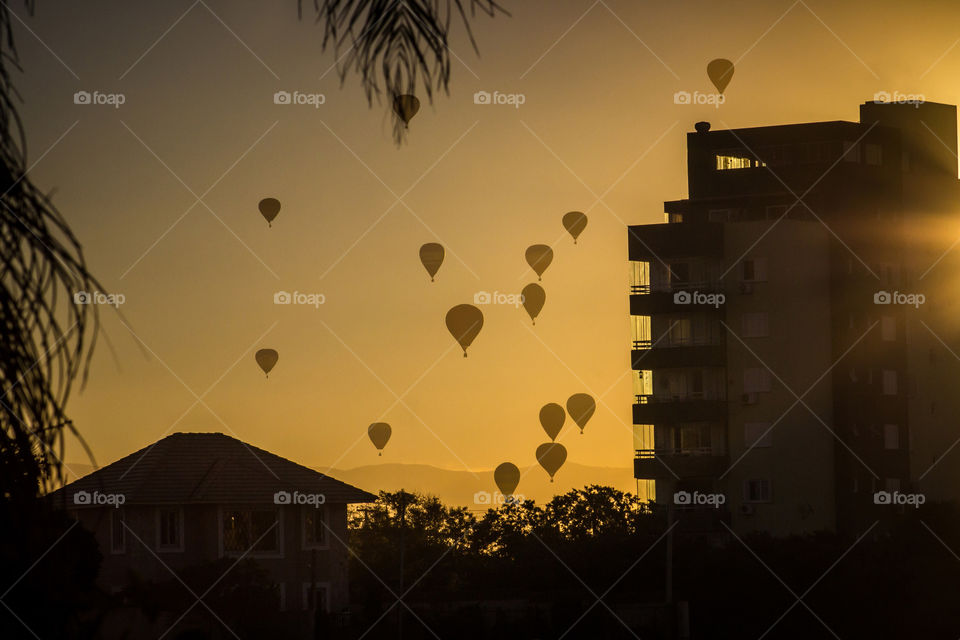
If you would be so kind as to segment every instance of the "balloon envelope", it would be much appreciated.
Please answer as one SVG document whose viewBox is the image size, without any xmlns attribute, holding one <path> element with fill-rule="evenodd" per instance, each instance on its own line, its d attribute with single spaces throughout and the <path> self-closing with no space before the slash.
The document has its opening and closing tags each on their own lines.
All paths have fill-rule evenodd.
<svg viewBox="0 0 960 640">
<path fill-rule="evenodd" d="M 520 471 L 517 466 L 508 462 L 506 462 L 499 465 L 494 472 L 494 479 L 500 491 L 506 496 L 512 495 L 518 486 L 520 479 Z"/>
<path fill-rule="evenodd" d="M 567 411 L 580 429 L 581 433 L 589 420 L 595 412 L 596 406 L 594 399 L 589 394 L 583 393 L 571 395 L 566 404 Z"/>
<path fill-rule="evenodd" d="M 278 360 L 278 352 L 273 349 L 261 349 L 256 352 L 255 357 L 257 363 L 265 374 L 269 374 L 276 364 Z"/>
<path fill-rule="evenodd" d="M 443 262 L 445 254 L 443 246 L 437 243 L 428 243 L 421 246 L 419 253 L 420 259 L 423 265 L 431 277 L 431 283 L 435 276 Z"/>
<path fill-rule="evenodd" d="M 708 63 L 707 72 L 710 79 L 721 95 L 732 79 L 735 70 L 734 63 L 726 59 L 715 59 Z"/>
<path fill-rule="evenodd" d="M 467 357 L 466 349 L 470 346 L 479 333 L 483 325 L 483 314 L 477 307 L 467 304 L 461 304 L 450 309 L 446 315 L 446 326 L 451 334 L 463 349 L 464 357 Z"/>
<path fill-rule="evenodd" d="M 264 198 L 259 202 L 258 207 L 262 215 L 268 222 L 268 227 L 279 213 L 281 206 L 280 202 L 274 198 Z"/>
<path fill-rule="evenodd" d="M 523 305 L 534 324 L 536 319 L 543 307 L 545 302 L 545 291 L 541 286 L 535 283 L 530 283 L 522 291 L 523 301 Z"/>
<path fill-rule="evenodd" d="M 402 119 L 406 126 L 410 120 L 416 115 L 420 108 L 420 101 L 415 95 L 397 95 L 394 100 L 394 110 L 398 116 Z"/>
<path fill-rule="evenodd" d="M 572 211 L 565 214 L 562 219 L 563 226 L 572 237 L 575 245 L 579 236 L 583 231 L 587 225 L 588 219 L 584 213 L 577 211 Z"/>
<path fill-rule="evenodd" d="M 547 267 L 551 264 L 553 257 L 553 251 L 548 245 L 539 244 L 528 247 L 525 253 L 525 257 L 527 262 L 530 266 L 537 274 L 539 280 Z"/>
<path fill-rule="evenodd" d="M 542 444 L 536 449 L 536 456 L 539 463 L 548 473 L 553 483 L 553 477 L 565 462 L 567 456 L 567 452 L 564 446 L 558 443 L 551 442 Z"/>
<path fill-rule="evenodd" d="M 566 415 L 563 407 L 556 403 L 549 403 L 542 407 L 539 414 L 539 419 L 544 430 L 551 440 L 555 440 L 557 436 L 560 432 L 565 421 Z"/>
<path fill-rule="evenodd" d="M 391 425 L 381 422 L 376 423 L 372 423 L 368 428 L 368 435 L 371 441 L 381 453 L 388 442 L 392 433 Z"/>
</svg>

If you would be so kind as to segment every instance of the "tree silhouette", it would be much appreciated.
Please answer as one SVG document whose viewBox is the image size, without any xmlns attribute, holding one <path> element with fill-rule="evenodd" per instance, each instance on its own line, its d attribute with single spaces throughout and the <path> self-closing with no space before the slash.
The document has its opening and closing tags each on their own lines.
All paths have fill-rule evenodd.
<svg viewBox="0 0 960 640">
<path fill-rule="evenodd" d="M 102 289 L 86 267 L 80 244 L 48 196 L 35 185 L 28 174 L 26 142 L 15 102 L 19 97 L 11 80 L 11 67 L 19 70 L 18 57 L 13 37 L 10 6 L 5 1 L 0 6 L 0 183 L 0 368 L 0 462 L 0 487 L 3 501 L 13 504 L 33 498 L 62 479 L 61 457 L 65 430 L 77 433 L 66 412 L 66 404 L 75 379 L 85 377 L 98 326 L 96 305 L 78 304 L 74 294 Z M 33 13 L 34 1 L 24 0 L 27 11 Z"/>
<path fill-rule="evenodd" d="M 493 17 L 497 12 L 508 13 L 494 0 L 312 0 L 317 22 L 323 25 L 323 48 L 332 47 L 338 61 L 338 71 L 342 84 L 351 72 L 359 74 L 368 101 L 371 105 L 384 93 L 391 110 L 396 96 L 417 93 L 421 87 L 431 103 L 435 90 L 448 90 L 451 67 L 451 52 L 448 42 L 452 19 L 456 17 L 463 23 L 474 50 L 479 51 L 469 22 L 478 11 Z M 402 141 L 405 127 L 398 114 L 394 113 L 394 136 L 398 143 Z M 302 13 L 303 0 L 298 0 L 298 10 Z"/>
</svg>

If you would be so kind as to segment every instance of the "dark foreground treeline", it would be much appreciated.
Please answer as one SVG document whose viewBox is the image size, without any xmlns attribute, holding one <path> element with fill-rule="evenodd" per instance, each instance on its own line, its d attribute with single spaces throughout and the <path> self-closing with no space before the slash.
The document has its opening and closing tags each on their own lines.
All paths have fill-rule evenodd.
<svg viewBox="0 0 960 640">
<path fill-rule="evenodd" d="M 677 638 L 679 610 L 687 606 L 692 639 L 829 638 L 853 639 L 958 638 L 960 632 L 960 510 L 955 505 L 933 504 L 905 511 L 871 529 L 861 540 L 829 534 L 783 539 L 754 534 L 736 538 L 721 527 L 721 533 L 696 533 L 678 524 L 667 537 L 667 518 L 631 496 L 607 487 L 593 486 L 556 497 L 542 507 L 530 502 L 501 506 L 479 513 L 444 506 L 437 499 L 403 492 L 381 494 L 377 503 L 357 507 L 350 515 L 351 612 L 336 612 L 317 621 L 317 637 L 377 640 L 383 638 L 462 640 L 482 639 Z M 304 626 L 279 609 L 278 596 L 255 561 L 243 561 L 227 573 L 231 559 L 196 568 L 163 584 L 136 584 L 123 594 L 105 594 L 94 587 L 100 556 L 91 536 L 67 518 L 41 510 L 29 515 L 0 510 L 0 638 L 90 638 L 109 629 L 111 637 L 123 637 L 124 620 L 116 611 L 138 611 L 149 619 L 193 608 L 193 616 L 217 615 L 210 626 L 224 638 L 303 638 Z M 672 604 L 666 604 L 668 556 L 672 556 Z M 202 593 L 205 606 L 195 604 Z"/>
<path fill-rule="evenodd" d="M 677 606 L 665 606 L 668 547 L 672 543 L 672 601 L 688 603 L 690 634 L 694 639 L 823 638 L 960 638 L 960 556 L 960 509 L 951 504 L 907 510 L 876 526 L 860 540 L 827 533 L 783 539 L 757 534 L 736 538 L 721 526 L 718 534 L 691 533 L 688 527 L 676 526 L 668 544 L 666 515 L 652 511 L 632 496 L 607 487 L 593 486 L 556 497 L 542 507 L 530 502 L 504 506 L 476 515 L 462 508 L 447 508 L 434 498 L 402 493 L 381 493 L 378 503 L 358 508 L 351 517 L 351 545 L 357 554 L 350 566 L 352 601 L 359 609 L 351 626 L 362 633 L 381 618 L 367 638 L 395 638 L 397 624 L 402 624 L 404 638 L 664 638 L 676 633 Z M 380 617 L 408 589 L 404 602 Z"/>
</svg>

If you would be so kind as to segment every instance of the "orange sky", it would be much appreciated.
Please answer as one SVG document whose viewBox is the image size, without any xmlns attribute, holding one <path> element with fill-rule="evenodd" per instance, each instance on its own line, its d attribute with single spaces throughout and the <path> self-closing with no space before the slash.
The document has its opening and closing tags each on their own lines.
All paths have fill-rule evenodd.
<svg viewBox="0 0 960 640">
<path fill-rule="evenodd" d="M 478 58 L 458 33 L 450 94 L 424 106 L 411 125 L 408 143 L 397 149 L 383 107 L 368 108 L 355 80 L 340 88 L 332 53 L 320 53 L 321 29 L 297 18 L 295 4 L 258 2 L 156 3 L 89 2 L 80 7 L 40 0 L 38 16 L 14 27 L 25 73 L 18 78 L 36 182 L 49 189 L 83 244 L 91 267 L 109 290 L 124 294 L 123 314 L 136 339 L 113 312 L 103 314 L 116 359 L 101 341 L 86 389 L 71 400 L 70 411 L 102 464 L 176 431 L 222 431 L 305 464 L 350 467 L 384 461 L 425 463 L 447 468 L 492 468 L 504 460 L 529 465 L 544 436 L 536 417 L 540 406 L 582 391 L 603 399 L 583 438 L 568 424 L 560 438 L 576 463 L 627 467 L 632 458 L 626 225 L 663 221 L 662 201 L 685 197 L 684 136 L 697 120 L 711 120 L 716 128 L 856 118 L 858 105 L 880 91 L 925 95 L 929 101 L 959 102 L 960 8 L 947 3 L 732 2 L 504 1 L 514 17 L 477 18 Z M 548 300 L 534 329 L 521 309 L 486 306 L 484 329 L 464 360 L 444 326 L 444 312 L 482 290 L 514 293 L 536 278 L 524 264 L 524 249 L 535 242 L 555 245 L 555 260 L 542 279 Z M 712 92 L 704 66 L 718 56 L 736 61 L 736 72 L 721 108 L 673 104 L 676 90 Z M 433 285 L 419 263 L 416 251 L 425 241 L 445 244 L 448 257 Z M 321 308 L 273 305 L 275 290 L 325 294 Z M 571 209 L 586 211 L 590 221 L 578 246 L 564 234 L 560 216 Z M 381 459 L 366 438 L 366 426 L 375 421 L 390 422 L 395 433 Z M 77 90 L 124 93 L 122 107 L 73 104 Z M 325 94 L 321 107 L 273 104 L 277 90 Z M 525 94 L 523 106 L 475 105 L 478 90 Z M 280 362 L 266 381 L 252 355 L 262 346 L 279 350 Z M 257 201 L 276 196 L 284 207 L 271 229 L 258 214 Z M 72 446 L 67 461 L 84 459 Z"/>
</svg>

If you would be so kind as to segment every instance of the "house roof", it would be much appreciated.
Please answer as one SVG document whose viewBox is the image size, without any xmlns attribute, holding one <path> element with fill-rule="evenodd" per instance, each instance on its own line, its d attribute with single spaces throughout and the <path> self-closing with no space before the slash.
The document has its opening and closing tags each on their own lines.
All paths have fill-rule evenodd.
<svg viewBox="0 0 960 640">
<path fill-rule="evenodd" d="M 222 433 L 175 433 L 91 473 L 53 492 L 50 497 L 72 508 L 85 506 L 75 502 L 74 494 L 81 491 L 124 495 L 123 505 L 191 504 L 253 504 L 274 503 L 274 494 L 281 491 L 304 494 L 322 494 L 327 503 L 354 503 L 375 501 L 377 496 Z"/>
</svg>

